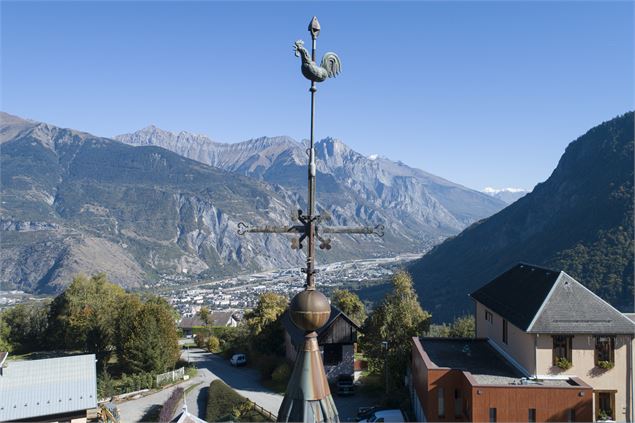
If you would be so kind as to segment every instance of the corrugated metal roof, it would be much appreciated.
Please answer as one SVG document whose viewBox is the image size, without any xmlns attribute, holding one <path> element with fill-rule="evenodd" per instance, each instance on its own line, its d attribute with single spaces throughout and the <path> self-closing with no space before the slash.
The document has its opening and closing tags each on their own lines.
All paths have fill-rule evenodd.
<svg viewBox="0 0 635 423">
<path fill-rule="evenodd" d="M 0 376 L 0 421 L 27 419 L 33 417 L 65 413 L 97 407 L 97 395 L 96 360 L 94 354 L 37 360 L 11 361 L 6 363 Z"/>
</svg>

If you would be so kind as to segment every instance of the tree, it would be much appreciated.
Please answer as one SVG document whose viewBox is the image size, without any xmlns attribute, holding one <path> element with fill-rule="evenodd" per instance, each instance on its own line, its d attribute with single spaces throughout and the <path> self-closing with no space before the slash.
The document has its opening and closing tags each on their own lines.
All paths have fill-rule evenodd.
<svg viewBox="0 0 635 423">
<path fill-rule="evenodd" d="M 280 318 L 281 314 L 285 311 L 288 305 L 288 299 L 284 296 L 273 293 L 265 293 L 260 296 L 258 303 L 254 309 L 245 314 L 245 321 L 250 334 L 250 347 L 252 351 L 264 354 L 274 354 L 281 355 L 283 352 L 284 336 L 284 332 Z"/>
<path fill-rule="evenodd" d="M 451 324 L 448 336 L 454 338 L 471 338 L 475 337 L 475 320 L 473 315 L 464 315 L 466 316 L 461 316 L 455 319 L 453 323 Z"/>
<path fill-rule="evenodd" d="M 205 325 L 209 325 L 210 321 L 210 312 L 208 308 L 204 306 L 199 310 L 198 315 Z"/>
<path fill-rule="evenodd" d="M 410 275 L 404 271 L 397 271 L 392 278 L 393 291 L 386 295 L 382 302 L 371 314 L 366 321 L 363 330 L 364 336 L 361 342 L 361 347 L 368 358 L 371 370 L 378 372 L 382 370 L 386 372 L 387 390 L 401 387 L 410 356 L 412 337 L 422 335 L 428 328 L 431 315 L 421 308 Z"/>
<path fill-rule="evenodd" d="M 36 351 L 40 351 L 47 348 L 47 343 L 48 317 L 50 301 L 20 304 L 5 310 L 3 319 L 6 326 L 5 330 L 7 342 L 11 345 L 14 352 L 21 353 L 26 353 Z"/>
<path fill-rule="evenodd" d="M 163 372 L 173 367 L 180 355 L 176 325 L 172 315 L 171 307 L 156 301 L 147 301 L 138 310 L 130 322 L 130 330 L 127 334 L 127 338 L 123 340 L 123 350 L 120 358 L 123 368 L 131 373 L 150 372 Z"/>
<path fill-rule="evenodd" d="M 333 292 L 332 299 L 332 303 L 354 321 L 357 325 L 362 325 L 366 319 L 366 311 L 364 303 L 361 300 L 357 294 L 347 290 L 337 289 Z"/>
<path fill-rule="evenodd" d="M 3 314 L 5 313 L 0 313 L 0 351 L 8 352 L 12 352 L 12 346 L 9 340 L 10 329 L 8 325 L 5 321 Z"/>
<path fill-rule="evenodd" d="M 109 282 L 105 274 L 101 273 L 89 278 L 83 275 L 76 276 L 66 290 L 52 301 L 50 314 L 51 336 L 60 347 L 67 349 L 79 349 L 96 354 L 99 363 L 103 366 L 111 352 L 111 348 L 114 343 L 115 327 L 115 319 L 118 314 L 119 306 L 126 293 L 122 288 Z"/>
</svg>

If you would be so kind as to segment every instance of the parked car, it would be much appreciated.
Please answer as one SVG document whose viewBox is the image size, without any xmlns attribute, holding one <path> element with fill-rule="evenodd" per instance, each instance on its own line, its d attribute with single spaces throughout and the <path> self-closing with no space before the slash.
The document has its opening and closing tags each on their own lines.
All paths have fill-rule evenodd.
<svg viewBox="0 0 635 423">
<path fill-rule="evenodd" d="M 350 395 L 354 394 L 355 390 L 354 377 L 351 375 L 342 374 L 338 376 L 336 386 L 337 384 L 337 395 Z"/>
<path fill-rule="evenodd" d="M 367 419 L 359 420 L 360 423 L 369 423 L 392 422 L 406 422 L 406 418 L 400 409 L 385 409 L 383 410 L 378 410 L 373 412 Z"/>
<path fill-rule="evenodd" d="M 240 366 L 245 365 L 247 361 L 246 356 L 245 354 L 235 354 L 230 358 L 230 363 L 234 366 Z"/>
</svg>

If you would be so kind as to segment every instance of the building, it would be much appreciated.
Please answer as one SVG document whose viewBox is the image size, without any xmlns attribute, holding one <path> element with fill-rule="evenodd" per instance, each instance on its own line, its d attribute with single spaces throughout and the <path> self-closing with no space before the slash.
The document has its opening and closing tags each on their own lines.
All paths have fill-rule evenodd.
<svg viewBox="0 0 635 423">
<path fill-rule="evenodd" d="M 635 323 L 565 273 L 520 263 L 470 295 L 475 301 L 476 341 L 466 347 L 470 352 L 479 349 L 475 343 L 485 344 L 516 371 L 516 377 L 526 378 L 533 388 L 520 395 L 517 386 L 510 383 L 489 400 L 486 408 L 496 410 L 484 417 L 490 420 L 523 421 L 533 418 L 543 421 L 568 419 L 580 421 L 601 420 L 633 421 L 633 372 Z M 430 397 L 440 385 L 428 381 L 440 370 L 429 366 L 445 367 L 470 373 L 474 368 L 465 357 L 449 363 L 440 359 L 439 350 L 445 348 L 451 353 L 454 344 L 423 339 L 413 340 L 412 376 L 414 396 L 420 402 L 421 414 L 435 412 Z M 570 396 L 577 389 L 582 400 L 576 403 Z M 467 385 L 458 378 L 456 383 L 466 389 L 465 395 L 471 395 Z M 569 384 L 571 388 L 554 389 L 564 381 Z M 543 391 L 552 393 L 542 403 Z M 549 403 L 548 398 L 558 399 Z"/>
<path fill-rule="evenodd" d="M 329 319 L 325 325 L 316 331 L 318 335 L 318 342 L 321 352 L 326 375 L 329 380 L 334 380 L 341 374 L 354 375 L 355 352 L 357 339 L 357 333 L 361 328 L 345 314 L 335 306 L 331 305 L 331 311 Z M 285 354 L 289 360 L 294 361 L 296 357 L 298 348 L 303 345 L 305 333 L 294 325 L 286 311 L 281 317 L 285 333 Z"/>
<path fill-rule="evenodd" d="M 62 422 L 83 423 L 87 422 L 88 412 L 97 408 L 97 396 L 96 359 L 94 354 L 36 360 L 12 361 L 5 361 L 0 370 L 0 421 Z"/>
<path fill-rule="evenodd" d="M 212 327 L 236 327 L 241 320 L 235 311 L 210 311 L 209 316 L 209 322 Z M 207 326 L 203 320 L 197 315 L 193 317 L 183 317 L 177 326 L 183 331 L 183 336 L 189 336 L 193 335 L 193 330 L 196 328 L 201 328 Z"/>
<path fill-rule="evenodd" d="M 519 421 L 526 422 L 549 421 L 567 422 L 576 421 L 590 421 L 592 417 L 592 388 L 577 377 L 539 381 L 530 381 L 504 357 L 485 339 L 419 338 L 413 338 L 411 377 L 412 381 L 411 398 L 417 421 L 447 421 L 506 422 Z"/>
</svg>

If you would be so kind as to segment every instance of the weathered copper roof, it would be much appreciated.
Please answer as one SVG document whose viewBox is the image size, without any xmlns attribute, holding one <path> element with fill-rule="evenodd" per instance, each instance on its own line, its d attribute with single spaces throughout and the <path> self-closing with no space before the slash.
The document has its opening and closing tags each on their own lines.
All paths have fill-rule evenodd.
<svg viewBox="0 0 635 423">
<path fill-rule="evenodd" d="M 278 422 L 339 422 L 339 418 L 326 377 L 315 331 L 305 335 L 305 341 L 303 347 L 299 350 L 285 396 L 278 413 Z"/>
</svg>

